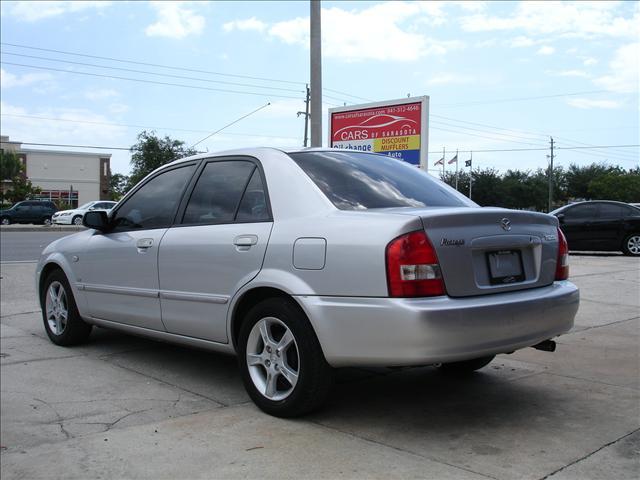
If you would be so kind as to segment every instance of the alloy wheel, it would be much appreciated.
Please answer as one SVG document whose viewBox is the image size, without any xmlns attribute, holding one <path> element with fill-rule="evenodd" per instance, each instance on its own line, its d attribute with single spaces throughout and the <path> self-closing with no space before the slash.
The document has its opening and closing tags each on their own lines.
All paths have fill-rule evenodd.
<svg viewBox="0 0 640 480">
<path fill-rule="evenodd" d="M 630 237 L 629 237 L 627 241 L 627 248 L 630 253 L 634 255 L 640 255 L 640 235 L 634 235 Z"/>
<path fill-rule="evenodd" d="M 298 347 L 294 335 L 284 322 L 274 317 L 266 317 L 259 320 L 253 327 L 247 339 L 246 360 L 251 379 L 257 390 L 266 398 L 273 401 L 285 400 L 293 391 L 298 381 L 300 370 L 300 364 Z"/>
<path fill-rule="evenodd" d="M 52 333 L 56 335 L 62 335 L 66 327 L 69 313 L 68 310 L 68 304 L 66 292 L 62 284 L 58 281 L 54 281 L 50 285 L 47 291 L 45 309 L 46 307 L 46 317 L 48 325 Z"/>
</svg>

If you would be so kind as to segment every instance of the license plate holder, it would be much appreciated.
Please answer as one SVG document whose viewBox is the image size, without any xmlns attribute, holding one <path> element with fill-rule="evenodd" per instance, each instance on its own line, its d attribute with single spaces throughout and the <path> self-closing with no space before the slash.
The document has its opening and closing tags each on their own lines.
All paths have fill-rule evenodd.
<svg viewBox="0 0 640 480">
<path fill-rule="evenodd" d="M 491 285 L 505 285 L 520 282 L 525 279 L 521 253 L 519 250 L 500 250 L 498 251 L 487 252 L 486 256 L 489 272 L 489 277 Z"/>
</svg>

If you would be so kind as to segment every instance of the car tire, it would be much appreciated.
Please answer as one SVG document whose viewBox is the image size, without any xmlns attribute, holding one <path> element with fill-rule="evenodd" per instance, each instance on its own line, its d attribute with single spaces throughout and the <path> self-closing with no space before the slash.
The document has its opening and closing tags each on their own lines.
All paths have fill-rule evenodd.
<svg viewBox="0 0 640 480">
<path fill-rule="evenodd" d="M 332 384 L 332 370 L 326 361 L 319 342 L 309 321 L 299 306 L 291 300 L 283 298 L 270 298 L 259 303 L 249 310 L 244 319 L 239 332 L 237 346 L 239 366 L 246 390 L 256 405 L 267 414 L 283 418 L 300 416 L 319 408 L 327 398 Z"/>
<path fill-rule="evenodd" d="M 78 215 L 72 218 L 72 224 L 78 226 L 82 225 L 82 216 Z"/>
<path fill-rule="evenodd" d="M 454 376 L 461 376 L 468 375 L 488 365 L 495 357 L 495 355 L 490 355 L 492 356 L 483 357 L 457 362 L 445 363 L 441 364 L 439 368 L 442 373 Z"/>
<path fill-rule="evenodd" d="M 3 217 L 0 219 L 0 223 L 3 225 L 9 225 L 11 224 L 11 220 L 7 217 Z"/>
<path fill-rule="evenodd" d="M 640 256 L 640 233 L 633 233 L 625 238 L 623 243 L 622 248 L 624 254 L 630 256 Z"/>
<path fill-rule="evenodd" d="M 50 340 L 54 343 L 61 346 L 70 346 L 85 342 L 91 333 L 92 325 L 86 323 L 81 318 L 67 278 L 61 270 L 55 270 L 46 277 L 40 293 L 40 299 L 45 330 Z"/>
<path fill-rule="evenodd" d="M 47 226 L 51 226 L 52 224 L 52 219 L 49 215 L 48 217 L 44 217 L 42 220 L 42 224 Z"/>
</svg>

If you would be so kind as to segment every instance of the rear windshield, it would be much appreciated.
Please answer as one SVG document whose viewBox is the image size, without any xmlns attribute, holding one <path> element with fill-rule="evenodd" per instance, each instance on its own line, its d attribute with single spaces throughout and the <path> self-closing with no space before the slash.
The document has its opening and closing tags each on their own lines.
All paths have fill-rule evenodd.
<svg viewBox="0 0 640 480">
<path fill-rule="evenodd" d="M 402 161 L 387 156 L 355 152 L 335 151 L 304 152 L 290 153 L 290 157 L 299 165 L 336 207 L 342 210 L 362 210 L 378 208 L 409 207 L 445 207 L 476 206 L 473 202 L 423 171 Z"/>
</svg>

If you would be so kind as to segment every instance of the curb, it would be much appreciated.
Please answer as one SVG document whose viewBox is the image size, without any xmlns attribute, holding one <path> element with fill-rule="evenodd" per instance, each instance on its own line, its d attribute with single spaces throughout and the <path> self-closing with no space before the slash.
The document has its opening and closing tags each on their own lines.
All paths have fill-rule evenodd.
<svg viewBox="0 0 640 480">
<path fill-rule="evenodd" d="M 11 225 L 7 226 L 0 226 L 0 233 L 19 232 L 77 232 L 82 231 L 87 229 L 81 226 L 65 226 L 55 225 L 51 226 L 35 225 Z"/>
</svg>

